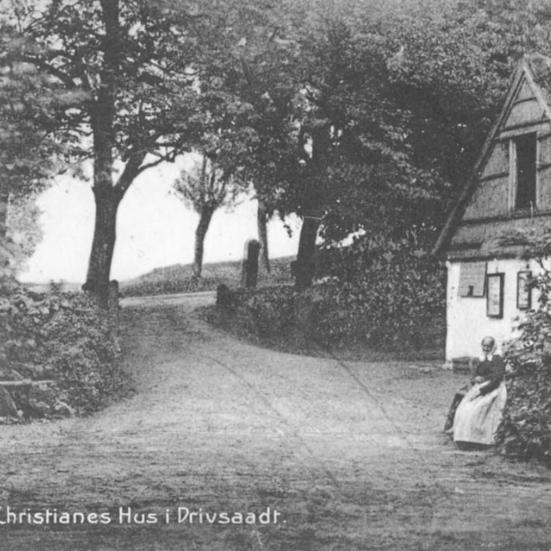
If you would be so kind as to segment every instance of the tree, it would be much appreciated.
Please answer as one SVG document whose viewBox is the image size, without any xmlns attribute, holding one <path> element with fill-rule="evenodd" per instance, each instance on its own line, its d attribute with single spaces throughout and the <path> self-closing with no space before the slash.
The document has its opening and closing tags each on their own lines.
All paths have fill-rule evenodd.
<svg viewBox="0 0 551 551">
<path fill-rule="evenodd" d="M 220 96 L 225 95 L 225 106 L 234 106 L 233 112 L 240 111 L 240 119 L 217 116 L 219 133 L 223 128 L 226 142 L 231 144 L 231 155 L 226 155 L 231 165 L 238 168 L 241 179 L 251 184 L 258 202 L 257 224 L 263 264 L 266 271 L 270 272 L 267 227 L 267 222 L 279 204 L 278 198 L 282 189 L 282 182 L 295 176 L 297 167 L 296 142 L 295 98 L 298 90 L 297 70 L 300 53 L 295 37 L 299 34 L 298 27 L 308 9 L 299 2 L 283 2 L 276 5 L 265 0 L 253 2 L 221 2 L 220 13 L 226 14 L 222 24 L 213 25 L 212 43 L 220 45 L 207 69 L 207 82 L 216 82 Z M 228 13 L 234 14 L 228 25 Z"/>
<path fill-rule="evenodd" d="M 203 154 L 200 161 L 190 171 L 184 170 L 175 182 L 173 187 L 174 191 L 184 202 L 192 207 L 199 215 L 199 219 L 195 234 L 194 259 L 192 268 L 193 272 L 193 277 L 197 278 L 201 277 L 204 248 L 204 241 L 213 215 L 216 210 L 224 205 L 230 205 L 233 201 L 238 190 L 233 184 L 231 175 L 226 172 Z"/>
<path fill-rule="evenodd" d="M 22 205 L 31 206 L 37 193 L 43 189 L 55 174 L 67 168 L 64 159 L 65 149 L 52 135 L 52 123 L 60 111 L 72 107 L 77 99 L 73 93 L 66 94 L 50 75 L 21 60 L 23 51 L 30 47 L 26 41 L 18 37 L 14 29 L 2 21 L 0 25 L 0 118 L 2 122 L 0 132 L 0 169 L 2 176 L 0 183 L 0 276 L 13 275 L 22 258 L 30 252 L 29 246 L 34 247 L 39 230 L 36 226 L 36 213 L 33 208 L 23 209 L 28 216 L 19 216 Z M 26 242 L 19 239 L 14 243 L 15 233 L 21 237 L 21 223 L 26 218 L 24 235 L 35 237 Z M 15 213 L 9 212 L 15 206 Z"/>
<path fill-rule="evenodd" d="M 91 160 L 93 168 L 93 191 L 96 209 L 95 226 L 85 287 L 98 297 L 100 305 L 106 305 L 109 276 L 116 235 L 116 218 L 119 205 L 134 180 L 148 168 L 173 159 L 182 151 L 187 150 L 200 121 L 192 119 L 197 92 L 194 64 L 200 56 L 194 26 L 196 17 L 181 6 L 178 10 L 162 3 L 154 4 L 139 0 L 96 0 L 92 2 L 60 0 L 49 0 L 39 7 L 16 2 L 19 34 L 30 44 L 22 51 L 21 60 L 33 65 L 53 78 L 64 91 L 80 93 L 81 102 L 58 113 L 55 123 L 56 138 L 70 146 L 70 153 L 73 158 L 82 161 Z"/>
<path fill-rule="evenodd" d="M 429 0 L 422 7 L 410 5 L 372 17 L 343 7 L 337 18 L 325 19 L 302 37 L 301 47 L 306 66 L 303 79 L 308 107 L 302 125 L 313 149 L 319 141 L 307 125 L 326 129 L 321 138 L 323 166 L 306 159 L 304 163 L 314 177 L 310 190 L 303 184 L 304 195 L 297 194 L 297 189 L 287 190 L 286 197 L 296 205 L 317 201 L 323 217 L 321 231 L 326 245 L 335 245 L 352 232 L 362 231 L 373 237 L 384 236 L 389 240 L 412 239 L 412 247 L 430 248 L 450 202 L 462 187 L 466 178 L 465 167 L 472 166 L 501 102 L 513 64 L 522 53 L 533 50 L 549 51 L 549 26 L 540 21 L 535 7 L 493 2 L 434 3 Z M 304 251 L 311 255 L 315 236 L 313 219 L 307 228 Z"/>
<path fill-rule="evenodd" d="M 36 202 L 37 197 L 37 193 L 29 193 L 25 195 L 17 197 L 12 197 L 10 201 L 7 220 L 7 237 L 14 245 L 13 269 L 17 271 L 24 269 L 26 261 L 32 256 L 43 237 L 43 231 L 39 221 L 41 211 Z"/>
<path fill-rule="evenodd" d="M 269 247 L 268 230 L 267 225 L 271 215 L 264 201 L 258 196 L 257 213 L 257 227 L 258 239 L 261 247 L 260 252 L 262 265 L 267 274 L 271 274 L 271 269 L 269 251 Z"/>
</svg>

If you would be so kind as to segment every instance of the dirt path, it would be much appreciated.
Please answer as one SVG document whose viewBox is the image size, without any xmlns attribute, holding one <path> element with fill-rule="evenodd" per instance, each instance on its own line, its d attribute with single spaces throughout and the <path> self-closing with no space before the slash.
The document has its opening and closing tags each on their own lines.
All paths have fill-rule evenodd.
<svg viewBox="0 0 551 551">
<path fill-rule="evenodd" d="M 212 330 L 191 311 L 213 299 L 208 294 L 126 300 L 123 312 L 123 342 L 127 368 L 135 375 L 137 395 L 90 418 L 0 428 L 1 522 L 7 505 L 16 511 L 54 509 L 59 511 L 108 512 L 113 523 L 46 527 L 28 524 L 0 526 L 0 550 L 251 550 L 480 549 L 551 549 L 551 474 L 540 468 L 513 465 L 489 454 L 457 452 L 439 432 L 449 400 L 462 378 L 443 372 L 433 365 L 355 363 L 287 355 L 254 347 Z M 278 510 L 280 522 L 267 525 L 209 525 L 208 521 L 176 524 L 177 506 L 205 512 Z M 119 506 L 158 515 L 159 523 L 146 526 L 119 524 Z M 172 513 L 170 524 L 162 522 L 167 508 Z"/>
</svg>

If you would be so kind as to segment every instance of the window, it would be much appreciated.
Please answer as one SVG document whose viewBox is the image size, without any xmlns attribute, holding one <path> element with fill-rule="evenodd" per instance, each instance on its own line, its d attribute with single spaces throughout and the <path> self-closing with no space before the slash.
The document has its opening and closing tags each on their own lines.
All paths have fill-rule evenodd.
<svg viewBox="0 0 551 551">
<path fill-rule="evenodd" d="M 516 153 L 516 186 L 515 209 L 528 209 L 536 207 L 536 162 L 537 140 L 535 132 L 517 137 L 514 141 Z"/>
<path fill-rule="evenodd" d="M 486 262 L 465 262 L 460 265 L 459 288 L 459 297 L 483 297 L 485 289 L 484 286 L 486 274 Z"/>
</svg>

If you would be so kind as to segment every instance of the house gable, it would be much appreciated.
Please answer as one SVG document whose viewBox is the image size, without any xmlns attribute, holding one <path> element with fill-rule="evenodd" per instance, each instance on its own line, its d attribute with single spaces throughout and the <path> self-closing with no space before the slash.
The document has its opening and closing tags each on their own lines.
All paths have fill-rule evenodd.
<svg viewBox="0 0 551 551">
<path fill-rule="evenodd" d="M 551 59 L 537 55 L 523 57 L 513 75 L 505 103 L 486 141 L 473 173 L 440 236 L 434 252 L 446 251 L 449 258 L 481 258 L 488 254 L 485 244 L 511 229 L 523 228 L 523 222 L 529 222 L 532 228 L 537 217 L 540 225 L 551 224 L 551 91 Z M 509 252 L 513 256 L 518 254 L 518 249 Z M 526 168 L 533 166 L 531 172 Z"/>
</svg>

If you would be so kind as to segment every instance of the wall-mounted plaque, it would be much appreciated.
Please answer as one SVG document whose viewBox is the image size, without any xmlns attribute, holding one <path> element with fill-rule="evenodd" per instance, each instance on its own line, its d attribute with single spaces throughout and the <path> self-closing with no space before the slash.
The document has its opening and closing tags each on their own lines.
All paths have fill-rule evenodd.
<svg viewBox="0 0 551 551">
<path fill-rule="evenodd" d="M 503 314 L 504 274 L 502 273 L 487 274 L 487 316 L 493 318 L 502 318 Z"/>
<path fill-rule="evenodd" d="M 529 285 L 530 280 L 532 275 L 530 271 L 520 271 L 517 275 L 517 308 L 520 310 L 527 310 L 531 308 L 531 289 Z"/>
</svg>

